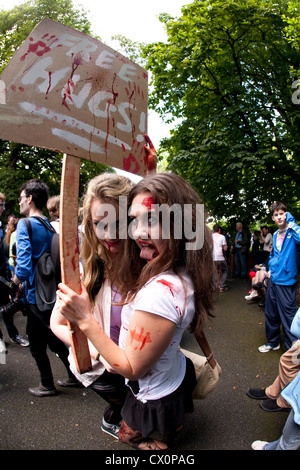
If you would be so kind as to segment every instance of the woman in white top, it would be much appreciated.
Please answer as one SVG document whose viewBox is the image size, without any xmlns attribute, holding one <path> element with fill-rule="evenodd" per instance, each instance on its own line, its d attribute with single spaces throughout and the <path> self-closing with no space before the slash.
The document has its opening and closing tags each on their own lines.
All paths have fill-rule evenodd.
<svg viewBox="0 0 300 470">
<path fill-rule="evenodd" d="M 93 317 L 85 288 L 79 296 L 64 285 L 60 285 L 58 294 L 61 313 L 79 326 L 107 362 L 120 374 L 125 377 L 130 390 L 122 410 L 122 423 L 118 438 L 133 447 L 143 450 L 166 449 L 170 439 L 183 425 L 185 412 L 193 412 L 192 392 L 195 382 L 195 373 L 192 363 L 180 352 L 179 347 L 183 332 L 188 327 L 194 332 L 200 332 L 211 312 L 214 288 L 213 279 L 212 236 L 203 219 L 199 221 L 197 209 L 199 198 L 190 185 L 177 175 L 166 174 L 151 174 L 133 187 L 129 199 L 129 232 L 120 266 L 120 281 L 123 298 L 128 294 L 123 309 L 119 346 L 113 343 Z M 203 236 L 201 242 L 195 245 L 190 241 L 195 235 L 196 228 Z M 155 431 L 161 434 L 161 439 L 153 439 L 149 436 Z M 179 237 L 177 228 L 181 225 L 183 232 Z"/>
</svg>

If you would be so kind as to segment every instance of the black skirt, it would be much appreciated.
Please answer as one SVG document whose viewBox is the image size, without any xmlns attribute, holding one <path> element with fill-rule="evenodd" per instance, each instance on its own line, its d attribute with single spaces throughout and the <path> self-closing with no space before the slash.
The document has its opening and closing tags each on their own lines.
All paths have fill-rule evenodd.
<svg viewBox="0 0 300 470">
<path fill-rule="evenodd" d="M 145 404 L 136 398 L 130 389 L 129 390 L 121 413 L 124 421 L 131 429 L 141 432 L 143 438 L 149 437 L 152 432 L 157 432 L 162 435 L 174 430 L 184 424 L 184 413 L 193 412 L 194 408 L 192 396 L 193 389 L 196 383 L 196 379 L 194 366 L 191 360 L 186 358 L 186 372 L 183 380 L 180 386 L 172 393 L 160 399 L 154 400 L 148 400 Z"/>
</svg>

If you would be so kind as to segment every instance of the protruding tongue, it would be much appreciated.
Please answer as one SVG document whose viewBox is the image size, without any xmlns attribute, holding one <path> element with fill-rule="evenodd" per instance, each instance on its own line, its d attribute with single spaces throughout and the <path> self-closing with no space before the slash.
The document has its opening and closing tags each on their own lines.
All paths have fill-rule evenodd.
<svg viewBox="0 0 300 470">
<path fill-rule="evenodd" d="M 155 258 L 157 255 L 158 254 L 156 248 L 150 245 L 147 245 L 143 246 L 140 253 L 140 257 L 149 261 Z"/>
</svg>

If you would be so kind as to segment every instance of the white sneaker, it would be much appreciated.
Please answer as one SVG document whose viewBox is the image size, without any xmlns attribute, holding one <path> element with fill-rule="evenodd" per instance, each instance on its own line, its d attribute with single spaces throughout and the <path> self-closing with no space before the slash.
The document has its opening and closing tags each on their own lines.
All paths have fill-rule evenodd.
<svg viewBox="0 0 300 470">
<path fill-rule="evenodd" d="M 7 353 L 7 349 L 5 343 L 1 338 L 0 340 L 0 353 Z"/>
<path fill-rule="evenodd" d="M 258 441 L 254 441 L 251 445 L 251 448 L 254 450 L 264 450 L 264 447 L 269 443 L 265 441 L 256 440 Z"/>
<path fill-rule="evenodd" d="M 20 335 L 15 336 L 17 337 L 11 338 L 12 342 L 20 345 L 24 347 L 30 346 L 29 345 L 29 341 L 25 339 Z"/>
<path fill-rule="evenodd" d="M 252 291 L 249 295 L 245 296 L 246 301 L 247 300 L 250 300 L 256 297 L 258 297 L 258 295 L 257 291 L 253 290 Z"/>
<path fill-rule="evenodd" d="M 120 424 L 118 425 L 114 424 L 110 424 L 105 421 L 103 417 L 102 419 L 102 423 L 101 427 L 102 431 L 108 434 L 117 439 L 118 439 L 118 436 L 120 428 Z"/>
<path fill-rule="evenodd" d="M 272 350 L 279 350 L 280 348 L 280 344 L 274 347 L 272 347 L 268 344 L 264 344 L 266 345 L 263 345 L 258 348 L 259 352 L 264 353 L 268 352 Z"/>
</svg>

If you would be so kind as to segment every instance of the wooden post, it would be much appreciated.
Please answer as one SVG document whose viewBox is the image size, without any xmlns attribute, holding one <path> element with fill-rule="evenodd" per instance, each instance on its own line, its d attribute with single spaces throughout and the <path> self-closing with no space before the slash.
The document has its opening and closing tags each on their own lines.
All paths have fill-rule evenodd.
<svg viewBox="0 0 300 470">
<path fill-rule="evenodd" d="M 78 226 L 78 208 L 80 165 L 81 161 L 80 158 L 64 154 L 63 161 L 61 185 L 60 218 L 60 251 L 62 282 L 67 285 L 79 295 L 81 291 L 81 287 L 79 265 L 79 249 Z M 72 344 L 72 348 L 78 372 L 83 373 L 92 368 L 87 338 L 77 326 L 68 322 L 71 335 Z"/>
</svg>

